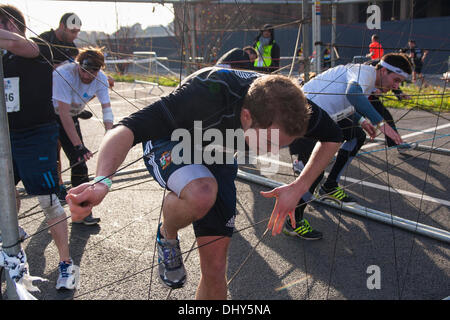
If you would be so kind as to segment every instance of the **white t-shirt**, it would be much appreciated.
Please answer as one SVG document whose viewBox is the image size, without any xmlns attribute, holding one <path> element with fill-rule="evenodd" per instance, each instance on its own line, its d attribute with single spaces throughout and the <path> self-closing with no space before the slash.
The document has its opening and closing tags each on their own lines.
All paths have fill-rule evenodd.
<svg viewBox="0 0 450 320">
<path fill-rule="evenodd" d="M 56 101 L 60 101 L 65 103 L 71 105 L 70 114 L 72 116 L 78 115 L 84 108 L 87 102 L 95 95 L 102 105 L 110 102 L 109 92 L 108 89 L 109 87 L 106 75 L 100 70 L 94 80 L 89 84 L 84 84 L 81 80 L 78 71 L 78 63 L 67 63 L 57 68 L 53 73 L 53 103 L 56 114 L 59 114 L 58 106 Z"/>
<path fill-rule="evenodd" d="M 348 100 L 345 94 L 348 84 L 352 82 L 356 82 L 361 86 L 363 93 L 369 96 L 375 88 L 376 70 L 374 66 L 359 64 L 349 64 L 345 65 L 340 65 L 330 69 L 320 74 L 309 81 L 303 86 L 303 90 L 307 98 L 312 101 L 328 113 L 333 120 L 339 121 L 355 112 L 354 108 Z"/>
</svg>

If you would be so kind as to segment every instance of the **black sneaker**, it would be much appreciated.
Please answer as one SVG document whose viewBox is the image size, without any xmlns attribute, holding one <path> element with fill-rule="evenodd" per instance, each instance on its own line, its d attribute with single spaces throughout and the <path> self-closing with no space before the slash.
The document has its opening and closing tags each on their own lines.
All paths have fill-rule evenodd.
<svg viewBox="0 0 450 320">
<path fill-rule="evenodd" d="M 186 271 L 184 266 L 178 238 L 174 240 L 164 239 L 160 232 L 161 223 L 158 227 L 157 235 L 158 265 L 160 279 L 163 284 L 173 289 L 175 289 L 183 287 L 186 281 Z"/>
<path fill-rule="evenodd" d="M 60 184 L 58 192 L 56 194 L 58 198 L 62 204 L 66 203 L 67 190 L 65 186 Z"/>
<path fill-rule="evenodd" d="M 74 222 L 71 223 L 79 224 L 83 224 L 89 226 L 93 225 L 97 225 L 101 220 L 100 218 L 95 218 L 91 215 L 93 214 L 91 212 L 87 217 L 82 220 Z"/>
<path fill-rule="evenodd" d="M 84 110 L 78 114 L 77 117 L 84 120 L 90 119 L 93 115 L 90 111 L 86 110 Z"/>
<path fill-rule="evenodd" d="M 320 231 L 314 230 L 311 227 L 309 223 L 306 219 L 302 219 L 301 221 L 296 223 L 296 227 L 297 228 L 293 229 L 289 220 L 290 219 L 288 219 L 285 224 L 283 229 L 283 233 L 290 236 L 299 237 L 305 240 L 318 240 L 322 239 L 323 235 Z"/>
<path fill-rule="evenodd" d="M 357 203 L 355 199 L 354 199 L 350 196 L 340 187 L 339 186 L 332 188 L 329 189 L 323 186 L 321 186 L 318 193 L 320 201 L 322 199 L 328 199 L 336 202 L 340 204 L 341 205 L 353 205 Z"/>
</svg>

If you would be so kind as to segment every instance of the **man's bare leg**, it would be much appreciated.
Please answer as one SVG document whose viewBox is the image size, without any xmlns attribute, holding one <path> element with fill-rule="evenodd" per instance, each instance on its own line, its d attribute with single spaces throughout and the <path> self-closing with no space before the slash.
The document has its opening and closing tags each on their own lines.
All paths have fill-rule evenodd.
<svg viewBox="0 0 450 320">
<path fill-rule="evenodd" d="M 228 247 L 231 240 L 231 237 L 211 236 L 197 238 L 197 243 L 199 247 L 200 262 L 201 268 L 201 279 L 197 289 L 196 296 L 196 300 L 210 300 L 214 299 L 219 300 L 226 300 L 227 296 L 227 284 L 226 280 L 227 260 Z"/>
<path fill-rule="evenodd" d="M 193 222 L 204 217 L 215 203 L 217 192 L 217 183 L 215 178 L 197 178 L 186 185 L 181 192 L 179 197 L 173 192 L 169 193 L 164 200 L 163 209 L 163 222 L 160 229 L 164 238 L 171 239 L 176 239 L 178 230 L 188 226 Z"/>
</svg>

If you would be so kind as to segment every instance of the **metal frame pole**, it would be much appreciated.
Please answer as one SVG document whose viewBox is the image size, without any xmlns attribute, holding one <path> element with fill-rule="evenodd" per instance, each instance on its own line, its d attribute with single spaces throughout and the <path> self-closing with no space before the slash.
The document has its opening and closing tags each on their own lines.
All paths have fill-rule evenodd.
<svg viewBox="0 0 450 320">
<path fill-rule="evenodd" d="M 321 71 L 321 69 L 322 55 L 320 41 L 321 43 L 321 5 L 319 0 L 315 0 L 313 5 L 313 9 L 312 14 L 314 18 L 313 19 L 313 45 L 315 49 L 316 52 L 315 57 L 315 71 L 318 75 Z"/>
<path fill-rule="evenodd" d="M 374 220 L 419 234 L 438 240 L 448 243 L 450 243 L 450 232 L 440 229 L 395 216 L 368 208 L 360 207 L 341 206 L 327 201 L 313 200 L 316 202 L 323 204 L 368 218 Z M 255 183 L 272 188 L 280 187 L 286 184 L 279 182 L 260 176 L 238 170 L 237 177 L 241 179 Z"/>
<path fill-rule="evenodd" d="M 336 64 L 336 55 L 334 46 L 336 41 L 336 21 L 337 5 L 334 1 L 331 5 L 332 17 L 332 25 L 331 32 L 332 30 L 331 37 L 331 49 L 330 47 L 331 55 L 331 67 L 334 67 Z"/>
<path fill-rule="evenodd" d="M 19 239 L 17 210 L 16 205 L 15 188 L 13 170 L 11 150 L 8 121 L 6 108 L 3 66 L 3 61 L 1 53 L 0 55 L 0 91 L 1 95 L 0 100 L 0 185 L 0 226 L 2 237 L 2 242 L 3 250 L 10 256 L 17 256 L 21 249 L 18 239 Z M 7 285 L 8 299 L 13 300 L 19 300 L 18 296 L 11 278 L 7 275 Z"/>
<path fill-rule="evenodd" d="M 310 65 L 310 60 L 309 58 L 311 54 L 310 47 L 310 38 L 309 40 L 310 35 L 309 34 L 310 30 L 309 25 L 310 27 L 310 22 L 307 21 L 308 17 L 308 10 L 309 6 L 306 0 L 303 0 L 302 5 L 302 19 L 303 23 L 302 28 L 302 38 L 303 46 L 302 44 L 303 49 L 304 61 L 305 65 L 304 66 L 304 79 L 305 83 L 309 81 Z"/>
</svg>

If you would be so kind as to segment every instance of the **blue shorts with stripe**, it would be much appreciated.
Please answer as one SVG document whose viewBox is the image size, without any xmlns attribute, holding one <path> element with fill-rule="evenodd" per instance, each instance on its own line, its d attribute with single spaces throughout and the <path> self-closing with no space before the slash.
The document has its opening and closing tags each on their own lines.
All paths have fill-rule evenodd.
<svg viewBox="0 0 450 320">
<path fill-rule="evenodd" d="M 30 195 L 45 195 L 54 193 L 59 189 L 57 167 L 57 154 L 58 124 L 52 123 L 25 131 L 15 132 L 10 132 L 10 137 L 14 175 L 15 185 L 22 181 L 26 191 Z"/>
<path fill-rule="evenodd" d="M 235 181 L 237 174 L 238 167 L 236 162 L 233 164 L 227 164 L 197 165 L 203 167 L 200 171 L 205 173 L 205 167 L 217 181 L 218 189 L 216 201 L 214 205 L 210 210 L 203 218 L 193 222 L 194 230 L 196 237 L 209 236 L 222 236 L 231 237 L 234 230 L 234 223 L 236 212 L 236 192 Z M 167 140 L 159 140 L 157 141 L 148 141 L 143 143 L 144 153 L 144 162 L 149 172 L 162 187 L 178 193 L 176 190 L 171 190 L 169 178 L 173 178 L 177 175 L 176 171 L 180 169 L 184 170 L 182 180 L 191 181 L 185 177 L 189 175 L 189 170 L 198 170 L 189 164 L 176 164 L 172 161 L 171 154 L 172 149 L 178 142 Z"/>
</svg>

